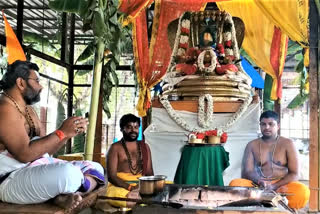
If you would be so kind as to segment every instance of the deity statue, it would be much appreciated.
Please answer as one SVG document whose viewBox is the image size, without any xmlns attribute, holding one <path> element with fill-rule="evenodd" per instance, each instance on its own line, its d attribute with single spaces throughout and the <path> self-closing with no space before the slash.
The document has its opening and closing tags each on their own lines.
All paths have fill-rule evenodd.
<svg viewBox="0 0 320 214">
<path fill-rule="evenodd" d="M 166 80 L 170 83 L 170 87 L 165 86 L 164 93 L 171 94 L 177 94 L 184 99 L 195 98 L 199 95 L 208 93 L 216 97 L 226 97 L 228 100 L 230 97 L 244 99 L 250 95 L 250 88 L 251 78 L 243 71 L 239 62 L 240 60 L 239 49 L 237 40 L 235 27 L 232 16 L 226 12 L 222 11 L 212 10 L 213 11 L 187 12 L 182 15 L 179 20 L 175 36 L 171 60 L 167 72 L 168 72 Z M 204 84 L 196 83 L 195 79 L 203 78 L 208 82 Z M 169 24 L 168 32 L 172 31 L 173 25 Z M 173 39 L 172 34 L 168 36 L 169 41 Z M 242 86 L 240 91 L 239 84 Z M 189 87 L 194 85 L 197 87 Z"/>
</svg>

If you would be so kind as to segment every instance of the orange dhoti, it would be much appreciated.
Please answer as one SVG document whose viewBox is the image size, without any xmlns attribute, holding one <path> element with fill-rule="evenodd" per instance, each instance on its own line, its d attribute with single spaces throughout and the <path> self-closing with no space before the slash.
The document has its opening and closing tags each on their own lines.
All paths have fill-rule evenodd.
<svg viewBox="0 0 320 214">
<path fill-rule="evenodd" d="M 278 188 L 276 192 L 281 193 L 287 193 L 288 205 L 290 208 L 299 209 L 305 207 L 307 203 L 309 200 L 310 195 L 310 191 L 308 187 L 304 184 L 300 182 L 295 181 L 287 184 Z M 235 179 L 230 182 L 229 186 L 253 187 L 254 187 L 253 183 L 251 180 L 245 179 Z M 275 180 L 271 182 L 274 183 L 278 180 Z"/>
</svg>

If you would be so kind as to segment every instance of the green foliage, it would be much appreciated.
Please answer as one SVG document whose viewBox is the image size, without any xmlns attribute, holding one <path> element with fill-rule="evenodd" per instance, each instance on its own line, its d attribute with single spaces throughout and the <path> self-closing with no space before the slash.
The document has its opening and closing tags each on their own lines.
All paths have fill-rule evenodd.
<svg viewBox="0 0 320 214">
<path fill-rule="evenodd" d="M 23 37 L 24 43 L 26 43 L 33 48 L 39 51 L 44 51 L 53 56 L 59 56 L 60 54 L 59 50 L 53 45 L 51 43 L 48 39 L 45 38 L 41 35 L 35 33 L 24 31 L 23 33 Z"/>
<path fill-rule="evenodd" d="M 83 133 L 81 134 L 80 134 L 74 137 L 73 145 L 72 149 L 72 153 L 79 153 L 84 152 L 85 140 L 85 134 Z M 78 116 L 83 116 L 82 111 L 79 109 L 78 109 L 75 111 L 75 115 Z"/>
<path fill-rule="evenodd" d="M 57 11 L 68 12 L 72 13 L 85 14 L 88 6 L 88 1 L 86 0 L 49 0 L 49 7 Z"/>
<path fill-rule="evenodd" d="M 72 12 L 78 14 L 82 18 L 83 24 L 83 31 L 92 30 L 95 38 L 94 43 L 90 43 L 86 49 L 81 54 L 76 61 L 86 63 L 86 61 L 91 59 L 94 54 L 96 54 L 95 61 L 95 66 L 98 63 L 103 63 L 104 50 L 107 50 L 111 52 L 106 58 L 106 62 L 103 66 L 102 72 L 102 80 L 103 84 L 101 85 L 103 93 L 103 108 L 109 119 L 111 115 L 108 104 L 113 85 L 118 85 L 118 78 L 116 74 L 116 67 L 118 64 L 121 54 L 126 51 L 132 52 L 132 42 L 128 27 L 124 28 L 121 25 L 118 21 L 119 14 L 117 9 L 118 1 L 114 0 L 49 0 L 49 7 L 55 10 L 66 12 Z M 77 73 L 79 75 L 86 73 L 82 71 Z"/>
<path fill-rule="evenodd" d="M 295 56 L 296 59 L 300 59 L 299 60 L 295 68 L 295 72 L 299 73 L 299 75 L 294 79 L 293 83 L 301 85 L 300 86 L 300 91 L 293 99 L 288 105 L 287 108 L 292 109 L 294 109 L 300 106 L 301 106 L 308 100 L 309 96 L 309 92 L 310 91 L 306 90 L 306 86 L 308 83 L 308 75 L 307 70 L 304 65 L 304 58 L 302 54 L 301 53 L 297 53 Z M 297 47 L 296 51 L 297 50 L 300 51 L 301 49 L 299 50 Z"/>
<path fill-rule="evenodd" d="M 76 62 L 81 62 L 87 60 L 91 57 L 91 59 L 94 54 L 95 49 L 94 42 L 90 42 L 80 55 L 77 59 Z"/>
<path fill-rule="evenodd" d="M 66 118 L 66 114 L 65 109 L 61 100 L 62 99 L 60 99 L 57 106 L 57 112 L 56 125 L 56 129 L 59 129 L 63 122 Z M 59 151 L 53 156 L 57 157 L 57 156 L 65 154 L 65 145 L 63 145 L 63 147 L 59 149 Z"/>
<path fill-rule="evenodd" d="M 294 109 L 300 106 L 309 98 L 309 94 L 303 94 L 305 95 L 298 94 L 289 104 L 287 107 L 287 108 L 292 109 Z"/>
<path fill-rule="evenodd" d="M 102 89 L 103 93 L 103 110 L 107 115 L 109 119 L 111 116 L 110 110 L 108 106 L 110 96 L 112 91 L 113 85 L 118 86 L 119 82 L 116 72 L 116 69 L 115 69 L 118 63 L 118 62 L 113 55 L 110 55 L 108 61 L 103 67 L 102 77 L 103 81 Z"/>
<path fill-rule="evenodd" d="M 289 40 L 288 44 L 287 55 L 295 55 L 299 52 L 301 52 L 303 48 L 296 42 L 295 42 L 291 40 Z"/>
</svg>

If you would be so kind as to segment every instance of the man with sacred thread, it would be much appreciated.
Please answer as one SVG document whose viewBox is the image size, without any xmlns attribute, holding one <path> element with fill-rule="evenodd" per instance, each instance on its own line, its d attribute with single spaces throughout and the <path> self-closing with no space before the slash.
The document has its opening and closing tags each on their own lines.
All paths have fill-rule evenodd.
<svg viewBox="0 0 320 214">
<path fill-rule="evenodd" d="M 53 158 L 49 155 L 56 153 L 69 139 L 86 131 L 88 122 L 86 118 L 80 117 L 71 117 L 63 121 L 59 129 L 47 135 L 45 133 L 40 120 L 33 108 L 30 105 L 40 101 L 40 95 L 42 87 L 39 81 L 38 66 L 32 62 L 16 60 L 12 64 L 8 65 L 7 70 L 0 83 L 0 119 L 0 201 L 18 204 L 32 204 L 41 203 L 53 198 L 55 203 L 65 209 L 73 209 L 85 202 L 82 198 L 82 194 L 90 192 L 99 186 L 105 183 L 104 176 L 104 171 L 101 165 L 97 163 L 89 161 L 75 161 L 69 162 Z"/>
<path fill-rule="evenodd" d="M 132 114 L 125 114 L 120 120 L 120 129 L 124 137 L 119 141 L 112 144 L 108 152 L 106 164 L 107 166 L 108 184 L 106 196 L 111 197 L 117 197 L 138 199 L 139 195 L 137 182 L 139 177 L 144 176 L 151 176 L 154 174 L 152 165 L 151 152 L 149 146 L 143 141 L 137 141 L 141 119 Z M 109 200 L 109 204 L 116 207 L 131 207 L 135 205 L 133 203 Z"/>
<path fill-rule="evenodd" d="M 242 167 L 242 179 L 236 179 L 231 181 L 229 185 L 232 186 L 242 186 L 249 187 L 258 186 L 265 189 L 287 194 L 288 204 L 289 208 L 298 209 L 303 208 L 308 202 L 310 195 L 310 191 L 308 187 L 302 183 L 297 181 L 298 179 L 298 168 L 299 168 L 297 151 L 292 140 L 278 135 L 278 130 L 280 129 L 279 118 L 278 114 L 273 111 L 266 111 L 260 115 L 260 126 L 262 137 L 254 140 L 247 144 L 243 158 Z"/>
</svg>

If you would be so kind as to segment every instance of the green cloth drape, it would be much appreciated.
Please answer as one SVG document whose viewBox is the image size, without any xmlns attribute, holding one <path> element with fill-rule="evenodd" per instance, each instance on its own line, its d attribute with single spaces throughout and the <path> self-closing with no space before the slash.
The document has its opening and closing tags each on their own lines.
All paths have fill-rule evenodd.
<svg viewBox="0 0 320 214">
<path fill-rule="evenodd" d="M 192 146 L 186 145 L 183 149 L 180 161 L 175 175 L 174 182 L 176 184 L 202 185 L 217 186 L 224 186 L 223 177 L 222 173 L 229 165 L 229 153 L 225 151 L 224 146 Z"/>
</svg>

